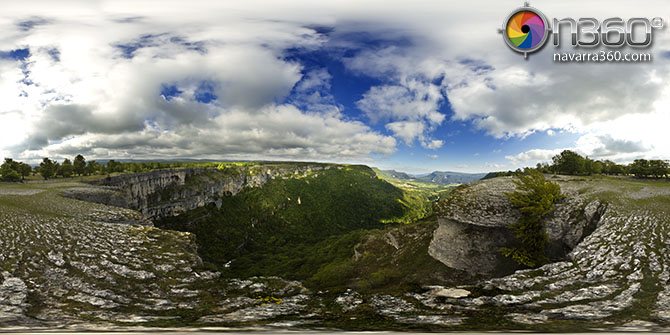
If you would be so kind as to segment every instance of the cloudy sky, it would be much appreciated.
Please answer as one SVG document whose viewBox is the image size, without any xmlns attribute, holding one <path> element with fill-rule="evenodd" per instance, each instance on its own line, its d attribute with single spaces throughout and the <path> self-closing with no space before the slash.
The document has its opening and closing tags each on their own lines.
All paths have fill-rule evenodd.
<svg viewBox="0 0 670 335">
<path fill-rule="evenodd" d="M 638 157 L 670 159 L 668 132 L 670 125 L 670 33 L 654 28 L 652 48 L 620 51 L 652 53 L 653 61 L 633 64 L 554 63 L 553 52 L 582 52 L 564 44 L 558 50 L 550 43 L 527 60 L 507 47 L 498 31 L 509 12 L 522 5 L 522 1 L 196 1 L 28 1 L 5 3 L 0 18 L 0 155 L 34 163 L 46 156 L 60 159 L 81 153 L 89 159 L 279 159 L 361 163 L 415 173 L 442 170 L 474 172 L 508 169 L 535 164 L 568 147 L 590 157 L 626 162 Z M 670 13 L 668 0 L 647 1 L 531 1 L 549 18 L 653 17 Z"/>
</svg>

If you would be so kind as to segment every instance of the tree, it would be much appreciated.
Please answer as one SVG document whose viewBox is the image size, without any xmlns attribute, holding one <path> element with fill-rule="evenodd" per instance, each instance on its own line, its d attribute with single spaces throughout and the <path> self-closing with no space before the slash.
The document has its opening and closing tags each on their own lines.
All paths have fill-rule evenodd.
<svg viewBox="0 0 670 335">
<path fill-rule="evenodd" d="M 4 178 L 6 178 L 5 175 L 8 175 L 12 169 L 11 165 L 12 159 L 10 158 L 5 158 L 5 162 L 0 166 L 0 175 Z"/>
<path fill-rule="evenodd" d="M 40 164 L 39 172 L 45 180 L 46 180 L 54 176 L 56 172 L 56 166 L 54 162 L 48 158 L 44 158 L 42 162 Z"/>
<path fill-rule="evenodd" d="M 73 172 L 78 175 L 80 176 L 85 173 L 86 165 L 86 161 L 84 157 L 80 154 L 78 154 L 75 158 L 73 164 Z"/>
<path fill-rule="evenodd" d="M 20 168 L 20 164 L 12 159 L 10 158 L 5 158 L 5 162 L 0 166 L 0 173 L 3 179 L 11 182 L 15 182 L 21 180 Z"/>
<path fill-rule="evenodd" d="M 552 159 L 554 167 L 554 171 L 558 173 L 566 174 L 571 175 L 582 174 L 587 171 L 585 171 L 585 159 L 578 154 L 572 151 L 568 150 L 563 150 L 560 154 L 553 157 Z"/>
<path fill-rule="evenodd" d="M 85 170 L 85 174 L 90 175 L 94 174 L 99 171 L 100 167 L 97 163 L 96 161 L 89 161 L 86 166 Z"/>
<path fill-rule="evenodd" d="M 58 175 L 62 176 L 65 178 L 71 177 L 73 173 L 73 167 L 72 162 L 68 159 L 66 158 L 61 165 L 58 170 Z"/>
<path fill-rule="evenodd" d="M 594 161 L 592 165 L 592 172 L 595 174 L 599 174 L 603 173 L 604 164 L 600 161 Z"/>
<path fill-rule="evenodd" d="M 634 162 L 629 165 L 630 173 L 640 178 L 649 176 L 650 174 L 650 170 L 649 161 L 648 161 L 644 159 L 635 159 Z"/>
<path fill-rule="evenodd" d="M 625 171 L 624 170 L 623 166 L 616 164 L 610 168 L 610 173 L 614 175 L 617 175 L 624 174 Z"/>
<path fill-rule="evenodd" d="M 506 257 L 510 257 L 520 264 L 530 267 L 536 267 L 548 262 L 545 252 L 545 248 L 548 241 L 547 235 L 543 228 L 543 220 L 555 210 L 554 203 L 564 197 L 561 193 L 559 184 L 545 179 L 543 174 L 535 170 L 528 169 L 514 181 L 517 188 L 514 192 L 507 193 L 513 205 L 521 210 L 522 218 L 508 227 L 514 231 L 517 242 L 513 247 L 505 247 L 500 250 Z"/>
<path fill-rule="evenodd" d="M 5 158 L 5 162 L 0 166 L 0 174 L 3 180 L 12 181 L 16 181 L 20 180 L 20 176 L 12 167 L 13 160 L 10 158 Z"/>
<path fill-rule="evenodd" d="M 106 172 L 109 173 L 119 172 L 123 172 L 124 170 L 123 163 L 117 162 L 114 160 L 110 160 L 107 164 Z"/>
<path fill-rule="evenodd" d="M 22 178 L 22 180 L 25 180 L 25 176 L 26 177 L 30 175 L 32 171 L 32 167 L 26 163 L 20 162 L 19 165 L 20 174 Z"/>
<path fill-rule="evenodd" d="M 659 160 L 650 160 L 649 163 L 649 174 L 653 176 L 655 178 L 659 178 L 666 177 L 668 172 L 668 163 L 667 161 Z"/>
<path fill-rule="evenodd" d="M 586 157 L 584 160 L 584 172 L 588 175 L 590 175 L 594 173 L 593 171 L 593 167 L 594 161 Z"/>
</svg>

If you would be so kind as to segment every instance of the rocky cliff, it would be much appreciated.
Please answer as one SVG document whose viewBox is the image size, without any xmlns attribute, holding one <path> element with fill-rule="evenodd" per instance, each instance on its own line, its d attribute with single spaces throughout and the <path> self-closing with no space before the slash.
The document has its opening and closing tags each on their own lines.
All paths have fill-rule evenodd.
<svg viewBox="0 0 670 335">
<path fill-rule="evenodd" d="M 492 276 L 507 274 L 519 268 L 513 261 L 502 256 L 498 250 L 502 247 L 510 245 L 514 238 L 513 232 L 507 227 L 521 218 L 521 212 L 513 206 L 505 194 L 514 191 L 515 187 L 511 177 L 502 177 L 464 185 L 458 188 L 447 198 L 436 204 L 435 209 L 439 225 L 433 234 L 433 238 L 429 247 L 429 254 L 433 257 L 449 267 L 479 275 Z M 552 261 L 562 260 L 586 235 L 595 229 L 606 207 L 597 200 L 588 201 L 577 192 L 567 190 L 567 197 L 556 205 L 556 210 L 546 223 L 545 228 L 550 240 L 547 249 L 547 254 Z"/>
<path fill-rule="evenodd" d="M 259 187 L 265 184 L 269 179 L 302 177 L 317 171 L 334 167 L 334 165 L 320 164 L 286 164 L 279 163 L 275 164 L 249 165 L 228 165 L 221 168 L 183 168 L 158 170 L 134 174 L 127 174 L 110 177 L 94 182 L 99 187 L 93 189 L 89 188 L 71 189 L 64 192 L 64 196 L 81 200 L 138 210 L 145 219 L 153 220 L 169 216 L 175 216 L 190 210 L 212 203 L 221 206 L 221 197 L 234 195 L 247 187 Z"/>
</svg>

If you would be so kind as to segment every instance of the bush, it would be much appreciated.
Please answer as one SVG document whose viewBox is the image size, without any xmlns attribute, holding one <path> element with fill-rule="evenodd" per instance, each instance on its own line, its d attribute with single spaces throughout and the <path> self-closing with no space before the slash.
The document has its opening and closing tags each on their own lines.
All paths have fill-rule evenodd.
<svg viewBox="0 0 670 335">
<path fill-rule="evenodd" d="M 527 170 L 525 174 L 518 176 L 518 180 L 513 181 L 517 187 L 515 191 L 507 194 L 515 207 L 519 208 L 523 216 L 520 220 L 508 227 L 514 231 L 517 240 L 515 246 L 502 248 L 501 251 L 506 257 L 510 257 L 518 263 L 530 267 L 537 267 L 549 261 L 545 254 L 545 248 L 548 238 L 543 228 L 543 220 L 555 210 L 554 203 L 564 197 L 560 191 L 560 186 L 556 183 L 545 179 L 543 174 L 535 170 Z"/>
<path fill-rule="evenodd" d="M 17 182 L 21 180 L 21 176 L 17 171 L 13 170 L 7 170 L 3 172 L 2 177 L 4 180 L 12 182 Z"/>
</svg>

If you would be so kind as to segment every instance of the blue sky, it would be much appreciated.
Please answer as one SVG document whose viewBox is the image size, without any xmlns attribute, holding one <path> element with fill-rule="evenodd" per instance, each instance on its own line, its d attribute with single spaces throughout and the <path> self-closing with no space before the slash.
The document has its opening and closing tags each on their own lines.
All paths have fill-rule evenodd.
<svg viewBox="0 0 670 335">
<path fill-rule="evenodd" d="M 186 5 L 172 1 L 100 1 L 74 1 L 56 6 L 50 2 L 29 2 L 0 13 L 4 35 L 0 45 L 0 155 L 35 162 L 46 156 L 61 159 L 81 153 L 90 159 L 262 159 L 323 161 L 364 164 L 415 173 L 443 170 L 474 172 L 514 169 L 546 161 L 565 148 L 596 158 L 626 162 L 639 157 L 669 159 L 670 149 L 665 136 L 670 98 L 667 32 L 654 30 L 654 46 L 644 49 L 622 48 L 621 52 L 648 52 L 654 57 L 652 62 L 629 64 L 558 64 L 551 59 L 554 52 L 575 52 L 579 50 L 549 45 L 527 59 L 508 49 L 498 31 L 507 15 L 522 3 L 515 1 L 481 1 L 476 5 L 449 2 L 363 1 L 256 1 L 244 2 L 197 0 Z M 624 1 L 608 2 L 607 6 L 577 2 L 532 2 L 550 18 L 627 16 L 653 17 L 670 6 L 661 0 L 634 4 Z"/>
</svg>

